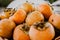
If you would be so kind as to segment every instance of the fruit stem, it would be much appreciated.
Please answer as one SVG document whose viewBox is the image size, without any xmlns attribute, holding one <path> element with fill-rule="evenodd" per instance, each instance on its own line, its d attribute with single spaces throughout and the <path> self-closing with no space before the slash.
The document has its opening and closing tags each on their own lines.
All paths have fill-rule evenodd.
<svg viewBox="0 0 60 40">
<path fill-rule="evenodd" d="M 25 24 L 22 28 L 23 30 L 28 32 L 29 31 L 29 27 L 26 25 Z"/>
<path fill-rule="evenodd" d="M 36 26 L 38 29 L 38 27 L 43 28 L 44 27 L 44 23 L 38 22 L 33 25 Z"/>
</svg>

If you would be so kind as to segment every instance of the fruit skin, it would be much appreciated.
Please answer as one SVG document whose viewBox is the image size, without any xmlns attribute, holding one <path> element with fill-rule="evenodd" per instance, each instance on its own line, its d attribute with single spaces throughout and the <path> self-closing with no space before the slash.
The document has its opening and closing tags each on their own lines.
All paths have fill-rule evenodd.
<svg viewBox="0 0 60 40">
<path fill-rule="evenodd" d="M 23 24 L 21 24 L 17 26 L 14 31 L 13 35 L 13 39 L 16 40 L 30 40 L 29 36 L 27 36 L 29 35 L 25 33 L 26 31 L 25 32 L 22 30 Z"/>
<path fill-rule="evenodd" d="M 37 9 L 43 14 L 46 19 L 50 19 L 48 18 L 53 14 L 52 9 L 49 4 L 48 6 L 48 4 L 49 3 L 43 3 L 39 5 Z"/>
<path fill-rule="evenodd" d="M 8 19 L 4 19 L 0 21 L 0 36 L 6 38 L 10 38 L 12 36 L 12 32 L 15 27 L 15 23 L 12 21 Z"/>
<path fill-rule="evenodd" d="M 18 9 L 14 15 L 9 19 L 11 19 L 17 24 L 24 22 L 24 21 L 26 17 L 26 12 L 22 9 Z"/>
<path fill-rule="evenodd" d="M 34 27 L 38 27 L 33 25 L 30 27 L 29 34 L 31 40 L 52 40 L 54 37 L 55 36 L 55 32 L 53 26 L 50 23 L 47 22 L 44 27 L 48 27 L 44 30 L 41 28 L 42 30 L 39 30 Z M 39 26 L 38 26 L 39 27 Z"/>
<path fill-rule="evenodd" d="M 39 11 L 35 11 L 27 15 L 26 22 L 27 25 L 30 26 L 34 24 L 32 23 L 39 22 L 44 22 L 44 17 Z"/>
<path fill-rule="evenodd" d="M 25 10 L 27 13 L 33 11 L 34 9 L 32 5 L 33 4 L 31 4 L 27 2 L 23 4 L 22 3 L 21 9 Z"/>
<path fill-rule="evenodd" d="M 5 8 L 3 12 L 1 13 L 0 14 L 0 18 L 1 20 L 7 18 L 8 18 L 14 14 L 16 10 L 11 8 Z"/>
<path fill-rule="evenodd" d="M 9 18 L 10 14 L 9 13 L 5 13 L 3 11 L 0 15 L 0 19 L 3 20 L 1 19 Z"/>
<path fill-rule="evenodd" d="M 49 19 L 49 22 L 55 27 L 60 30 L 60 15 L 58 14 L 52 14 Z"/>
</svg>

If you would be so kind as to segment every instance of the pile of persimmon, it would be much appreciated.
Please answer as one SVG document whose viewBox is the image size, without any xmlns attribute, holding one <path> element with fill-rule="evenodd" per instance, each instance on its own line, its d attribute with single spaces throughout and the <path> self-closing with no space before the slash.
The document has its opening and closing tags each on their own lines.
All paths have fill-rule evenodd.
<svg viewBox="0 0 60 40">
<path fill-rule="evenodd" d="M 8 14 L 12 16 L 7 17 L 9 18 L 4 18 L 0 20 L 0 35 L 1 39 L 0 37 L 1 40 L 6 40 L 3 38 L 7 38 L 8 40 L 12 38 L 12 40 L 52 40 L 55 36 L 55 29 L 54 28 L 58 29 L 59 31 L 60 29 L 60 17 L 59 19 L 60 15 L 58 14 L 54 14 L 54 13 L 50 5 L 47 3 L 40 4 L 36 7 L 37 9 L 34 8 L 33 5 L 28 2 L 24 3 L 23 3 L 20 8 L 15 11 L 17 12 L 15 12 L 11 15 L 12 14 Z"/>
</svg>

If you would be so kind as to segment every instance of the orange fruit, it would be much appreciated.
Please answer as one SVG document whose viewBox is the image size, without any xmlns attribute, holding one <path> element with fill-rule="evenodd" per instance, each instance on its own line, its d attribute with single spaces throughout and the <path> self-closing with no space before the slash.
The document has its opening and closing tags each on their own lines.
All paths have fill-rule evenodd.
<svg viewBox="0 0 60 40">
<path fill-rule="evenodd" d="M 38 23 L 33 23 L 35 24 L 31 26 L 29 31 L 29 35 L 31 40 L 52 40 L 54 38 L 55 34 L 55 32 L 53 26 L 49 23 L 48 22 L 46 23 L 36 22 Z"/>
<path fill-rule="evenodd" d="M 26 17 L 26 12 L 22 9 L 18 9 L 15 14 L 11 17 L 9 18 L 11 19 L 17 24 L 24 22 L 24 21 Z"/>
<path fill-rule="evenodd" d="M 52 25 L 58 29 L 60 29 L 60 15 L 58 14 L 52 14 L 49 19 L 49 21 Z"/>
<path fill-rule="evenodd" d="M 50 5 L 47 4 L 49 3 L 43 3 L 38 6 L 38 10 L 43 14 L 46 19 L 50 19 L 49 18 L 52 14 L 52 7 L 51 9 Z"/>
<path fill-rule="evenodd" d="M 9 19 L 13 21 L 14 21 L 13 18 L 13 16 L 10 16 Z"/>
<path fill-rule="evenodd" d="M 39 21 L 40 22 L 44 22 L 44 17 L 39 11 L 35 11 L 33 12 L 28 14 L 26 20 L 26 24 L 29 26 L 34 25 L 32 24 Z"/>
<path fill-rule="evenodd" d="M 0 21 L 0 37 L 9 38 L 12 36 L 12 32 L 15 27 L 15 23 L 12 21 L 8 19 L 4 19 Z"/>
<path fill-rule="evenodd" d="M 21 7 L 23 9 L 28 13 L 29 12 L 33 11 L 34 9 L 32 5 L 32 4 L 29 3 L 28 2 L 24 3 Z"/>
<path fill-rule="evenodd" d="M 13 39 L 16 40 L 30 40 L 28 33 L 29 29 L 29 28 L 22 24 L 21 24 L 17 26 L 14 31 L 13 35 Z"/>
</svg>

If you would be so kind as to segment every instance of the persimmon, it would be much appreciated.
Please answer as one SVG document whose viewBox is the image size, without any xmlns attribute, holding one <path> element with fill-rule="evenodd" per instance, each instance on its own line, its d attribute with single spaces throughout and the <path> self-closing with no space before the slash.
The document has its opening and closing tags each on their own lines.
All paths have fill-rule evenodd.
<svg viewBox="0 0 60 40">
<path fill-rule="evenodd" d="M 49 3 L 43 3 L 38 6 L 38 10 L 43 14 L 46 19 L 50 19 L 48 18 L 53 14 L 52 9 L 49 4 L 48 6 L 48 4 Z"/>
<path fill-rule="evenodd" d="M 4 19 L 0 21 L 0 36 L 6 38 L 10 38 L 12 36 L 12 32 L 15 27 L 15 23 L 12 21 L 8 19 Z"/>
<path fill-rule="evenodd" d="M 54 28 L 53 27 L 49 22 L 45 23 L 38 22 L 36 23 L 30 27 L 29 34 L 31 40 L 52 40 L 54 38 L 55 34 Z"/>
<path fill-rule="evenodd" d="M 26 17 L 26 12 L 22 9 L 18 9 L 10 19 L 11 19 L 17 24 L 24 22 L 24 21 Z"/>
<path fill-rule="evenodd" d="M 23 24 L 21 24 L 17 26 L 14 31 L 13 35 L 13 39 L 16 40 L 30 40 L 29 35 L 28 36 L 29 27 L 28 27 Z"/>
<path fill-rule="evenodd" d="M 58 29 L 60 29 L 60 15 L 58 14 L 52 14 L 49 19 L 49 21 L 52 25 Z"/>
<path fill-rule="evenodd" d="M 32 24 L 39 21 L 40 22 L 44 22 L 44 17 L 39 11 L 35 11 L 33 12 L 28 14 L 26 20 L 26 24 L 29 26 L 34 25 Z"/>
<path fill-rule="evenodd" d="M 8 18 L 15 13 L 16 10 L 11 8 L 7 8 L 3 10 L 5 11 L 0 14 L 0 19 L 3 19 Z"/>
<path fill-rule="evenodd" d="M 21 7 L 23 9 L 28 13 L 29 12 L 33 11 L 34 9 L 32 5 L 33 4 L 31 4 L 28 2 L 24 3 L 23 3 Z"/>
</svg>

